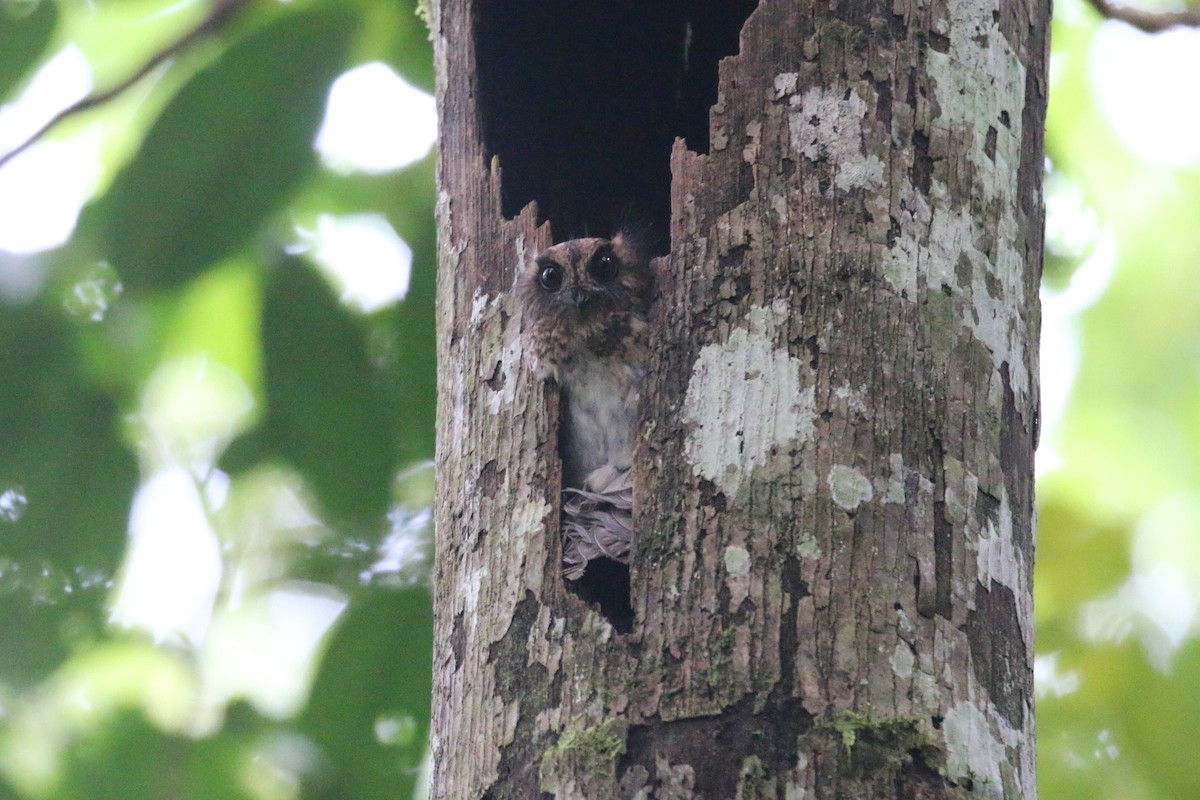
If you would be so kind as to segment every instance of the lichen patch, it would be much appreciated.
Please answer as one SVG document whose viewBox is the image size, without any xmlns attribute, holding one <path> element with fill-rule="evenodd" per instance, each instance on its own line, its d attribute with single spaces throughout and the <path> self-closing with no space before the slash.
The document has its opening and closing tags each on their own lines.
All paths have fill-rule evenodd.
<svg viewBox="0 0 1200 800">
<path fill-rule="evenodd" d="M 750 558 L 748 551 L 744 548 L 739 546 L 730 546 L 725 549 L 724 556 L 724 561 L 727 573 L 732 577 L 742 577 L 749 574 Z"/>
<path fill-rule="evenodd" d="M 903 455 L 899 453 L 894 453 L 889 456 L 889 465 L 890 475 L 886 477 L 879 477 L 874 482 L 876 492 L 881 496 L 884 503 L 895 504 L 904 504 L 906 500 L 905 477 Z"/>
<path fill-rule="evenodd" d="M 1004 796 L 1001 766 L 1007 759 L 1005 745 L 993 735 L 991 725 L 985 715 L 970 702 L 963 702 L 956 705 L 946 713 L 943 726 L 947 756 L 946 770 L 947 776 L 958 782 L 971 779 L 979 796 L 985 798 L 999 798 Z"/>
<path fill-rule="evenodd" d="M 855 511 L 861 503 L 872 500 L 874 496 L 874 491 L 870 480 L 860 471 L 850 465 L 834 465 L 827 476 L 827 480 L 833 501 L 846 511 Z"/>
<path fill-rule="evenodd" d="M 775 99 L 781 99 L 784 97 L 795 93 L 798 85 L 799 73 L 796 72 L 778 73 L 774 79 Z"/>
<path fill-rule="evenodd" d="M 915 662 L 915 657 L 909 645 L 904 642 L 898 642 L 894 648 L 891 663 L 894 674 L 902 680 L 906 680 L 912 677 L 913 670 Z"/>
<path fill-rule="evenodd" d="M 883 186 L 884 162 L 874 154 L 865 155 L 862 151 L 864 121 L 868 112 L 868 105 L 856 91 L 849 92 L 847 97 L 842 91 L 812 86 L 800 95 L 793 94 L 789 101 L 794 110 L 788 117 L 791 146 L 811 162 L 826 161 L 834 171 L 834 186 L 843 191 L 858 188 L 877 188 Z M 777 94 L 789 81 L 777 78 L 775 84 Z"/>
<path fill-rule="evenodd" d="M 510 533 L 514 548 L 518 548 L 521 558 L 514 558 L 510 563 L 519 567 L 525 559 L 524 556 L 529 546 L 544 529 L 546 517 L 552 513 L 552 507 L 539 497 L 522 503 L 516 508 Z M 524 587 L 536 592 L 540 591 L 543 571 L 541 563 L 535 559 L 533 563 L 528 564 L 523 571 Z"/>
<path fill-rule="evenodd" d="M 723 559 L 726 571 L 726 585 L 729 592 L 729 603 L 731 609 L 737 609 L 749 594 L 751 558 L 749 552 L 743 547 L 734 545 L 725 548 Z"/>
<path fill-rule="evenodd" d="M 495 370 L 485 385 L 486 399 L 489 412 L 494 415 L 498 414 L 502 408 L 511 405 L 515 396 L 517 370 L 520 362 L 522 349 L 520 339 L 514 336 L 502 349 L 496 359 L 492 360 Z M 493 383 L 497 388 L 493 389 Z"/>
<path fill-rule="evenodd" d="M 684 451 L 696 474 L 710 480 L 734 499 L 754 468 L 767 464 L 773 454 L 789 443 L 811 440 L 815 427 L 814 385 L 808 377 L 809 365 L 775 344 L 777 327 L 788 315 L 786 302 L 767 307 L 753 307 L 746 318 L 748 327 L 735 329 L 725 342 L 704 347 L 696 360 L 684 402 L 682 417 L 689 428 Z"/>
<path fill-rule="evenodd" d="M 486 312 L 495 307 L 498 299 L 477 288 L 472 298 L 472 305 L 470 317 L 470 323 L 473 327 L 478 325 L 484 318 Z"/>
<path fill-rule="evenodd" d="M 1001 493 L 998 525 L 991 520 L 987 521 L 985 530 L 981 534 L 978 540 L 977 566 L 979 582 L 986 586 L 991 581 L 995 581 L 1010 588 L 1019 593 L 1023 588 L 1027 579 L 1026 570 L 1023 556 L 1013 539 L 1013 516 L 1010 502 L 1006 492 Z"/>
</svg>

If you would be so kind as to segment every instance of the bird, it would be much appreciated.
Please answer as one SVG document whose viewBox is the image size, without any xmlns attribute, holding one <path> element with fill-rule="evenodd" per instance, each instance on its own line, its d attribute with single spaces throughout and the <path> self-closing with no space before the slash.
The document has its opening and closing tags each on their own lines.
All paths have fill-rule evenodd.
<svg viewBox="0 0 1200 800">
<path fill-rule="evenodd" d="M 536 355 L 538 377 L 556 382 L 563 396 L 559 451 L 563 467 L 563 495 L 564 575 L 570 579 L 582 578 L 589 562 L 601 557 L 627 564 L 633 537 L 631 466 L 640 386 L 645 377 L 648 352 L 648 314 L 654 293 L 654 279 L 646 250 L 636 237 L 620 231 L 609 238 L 576 238 L 547 248 L 530 261 L 518 277 L 517 291 L 522 311 L 522 336 Z"/>
</svg>

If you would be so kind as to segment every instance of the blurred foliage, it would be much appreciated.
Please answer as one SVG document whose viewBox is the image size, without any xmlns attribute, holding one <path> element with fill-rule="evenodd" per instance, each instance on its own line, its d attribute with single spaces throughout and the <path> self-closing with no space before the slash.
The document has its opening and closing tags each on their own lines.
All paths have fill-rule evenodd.
<svg viewBox="0 0 1200 800">
<path fill-rule="evenodd" d="M 0 798 L 390 798 L 417 794 L 429 727 L 431 635 L 429 515 L 435 403 L 433 157 L 381 174 L 334 172 L 322 165 L 313 146 L 333 80 L 356 65 L 381 60 L 416 87 L 432 90 L 432 54 L 413 3 L 393 0 L 311 0 L 285 4 L 252 2 L 123 95 L 56 128 L 51 140 L 100 139 L 100 180 L 69 241 L 51 252 L 0 255 Z M 88 58 L 98 90 L 111 86 L 205 19 L 208 3 L 154 0 L 96 3 L 9 0 L 0 4 L 0 98 L 17 99 L 43 64 L 73 45 Z M 306 232 L 319 216 L 380 215 L 413 252 L 405 298 L 365 314 L 338 300 L 342 288 Z"/>
<path fill-rule="evenodd" d="M 50 253 L 0 254 L 0 747 L 0 798 L 398 798 L 417 792 L 429 723 L 431 641 L 428 536 L 435 403 L 433 157 L 384 174 L 340 173 L 322 166 L 311 147 L 332 79 L 357 64 L 382 60 L 416 86 L 432 89 L 432 57 L 410 0 L 310 0 L 285 4 L 256 3 L 121 97 L 54 130 L 53 139 L 100 136 L 100 181 L 69 242 Z M 1200 167 L 1159 164 L 1120 139 L 1100 100 L 1115 89 L 1094 80 L 1100 22 L 1079 0 L 1057 3 L 1047 144 L 1046 423 L 1040 459 L 1037 573 L 1039 778 L 1042 798 L 1162 799 L 1200 796 L 1190 754 L 1200 708 L 1200 647 L 1195 636 L 1200 580 L 1200 224 Z M 71 42 L 89 59 L 101 87 L 115 82 L 204 17 L 206 4 L 147 0 L 101 3 L 12 0 L 0 4 L 0 97 L 18 97 L 39 67 Z M 405 299 L 366 314 L 353 310 L 298 233 L 323 215 L 382 214 L 412 250 L 412 276 Z M 1164 72 L 1150 79 L 1178 83 L 1175 104 L 1188 105 L 1183 75 Z"/>
<path fill-rule="evenodd" d="M 246 242 L 294 191 L 312 169 L 315 159 L 312 143 L 318 129 L 330 83 L 345 66 L 356 20 L 341 8 L 316 7 L 281 16 L 233 42 L 220 58 L 191 77 L 171 100 L 145 136 L 134 157 L 120 171 L 102 202 L 93 206 L 103 218 L 101 239 L 111 260 L 120 266 L 123 283 L 131 290 L 171 289 L 190 279 Z"/>
<path fill-rule="evenodd" d="M 13 88 L 35 64 L 48 45 L 55 30 L 58 14 L 57 6 L 52 3 L 37 3 L 19 13 L 9 10 L 7 18 L 0 27 L 0 53 L 4 54 L 0 62 L 0 97 L 7 96 Z"/>
<path fill-rule="evenodd" d="M 1193 146 L 1199 121 L 1184 87 L 1200 53 L 1200 31 L 1178 30 L 1152 36 L 1097 18 L 1088 4 L 1071 0 L 1055 4 L 1047 149 L 1048 260 L 1044 291 L 1043 396 L 1048 422 L 1039 452 L 1039 521 L 1035 583 L 1038 662 L 1038 736 L 1040 797 L 1152 800 L 1200 797 L 1200 776 L 1192 761 L 1200 716 L 1200 646 L 1196 618 L 1200 587 L 1200 259 L 1200 149 Z M 1188 60 L 1172 63 L 1173 52 Z"/>
</svg>

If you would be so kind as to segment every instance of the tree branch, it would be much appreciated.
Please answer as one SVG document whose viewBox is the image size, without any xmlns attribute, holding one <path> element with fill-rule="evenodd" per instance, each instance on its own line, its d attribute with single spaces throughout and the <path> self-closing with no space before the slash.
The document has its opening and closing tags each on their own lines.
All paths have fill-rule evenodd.
<svg viewBox="0 0 1200 800">
<path fill-rule="evenodd" d="M 1123 22 L 1147 33 L 1158 33 L 1177 26 L 1200 27 L 1200 10 L 1192 9 L 1173 12 L 1151 12 L 1115 3 L 1110 0 L 1090 0 L 1091 4 L 1102 17 Z"/>
<path fill-rule="evenodd" d="M 11 150 L 0 155 L 0 168 L 38 141 L 57 125 L 66 119 L 109 102 L 126 91 L 163 63 L 190 46 L 200 38 L 219 29 L 233 16 L 249 4 L 250 0 L 216 0 L 210 12 L 199 24 L 153 55 L 132 74 L 115 85 L 103 91 L 94 93 L 70 105 L 58 112 L 39 128 Z"/>
</svg>

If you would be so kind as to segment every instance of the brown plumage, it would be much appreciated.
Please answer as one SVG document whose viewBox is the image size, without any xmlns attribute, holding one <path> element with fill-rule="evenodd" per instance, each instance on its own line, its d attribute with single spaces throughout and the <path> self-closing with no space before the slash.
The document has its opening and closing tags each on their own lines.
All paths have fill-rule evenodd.
<svg viewBox="0 0 1200 800">
<path fill-rule="evenodd" d="M 524 335 L 537 355 L 541 377 L 557 381 L 564 393 L 560 447 L 564 479 L 564 565 L 568 578 L 580 578 L 588 561 L 603 556 L 626 563 L 632 537 L 632 489 L 629 478 L 637 412 L 638 390 L 646 366 L 646 314 L 653 295 L 653 280 L 646 254 L 626 235 L 618 234 L 610 240 L 597 238 L 576 239 L 548 248 L 529 264 L 516 285 L 524 313 Z"/>
</svg>

